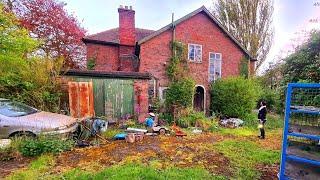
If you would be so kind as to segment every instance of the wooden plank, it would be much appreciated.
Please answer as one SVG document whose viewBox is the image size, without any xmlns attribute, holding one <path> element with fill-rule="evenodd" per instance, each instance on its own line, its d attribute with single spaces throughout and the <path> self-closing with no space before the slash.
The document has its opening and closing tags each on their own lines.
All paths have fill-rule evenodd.
<svg viewBox="0 0 320 180">
<path fill-rule="evenodd" d="M 91 117 L 95 117 L 94 102 L 93 82 L 92 81 L 88 83 L 89 103 L 89 116 Z"/>
</svg>

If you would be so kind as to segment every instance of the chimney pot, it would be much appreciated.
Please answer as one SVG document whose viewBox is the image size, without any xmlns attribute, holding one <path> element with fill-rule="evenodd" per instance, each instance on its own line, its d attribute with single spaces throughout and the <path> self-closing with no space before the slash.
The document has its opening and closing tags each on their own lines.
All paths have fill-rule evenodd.
<svg viewBox="0 0 320 180">
<path fill-rule="evenodd" d="M 120 8 L 123 8 L 123 5 L 120 5 Z"/>
<path fill-rule="evenodd" d="M 125 9 L 128 9 L 128 6 L 125 6 Z"/>
<path fill-rule="evenodd" d="M 132 6 L 129 6 L 130 10 L 132 10 Z"/>
</svg>

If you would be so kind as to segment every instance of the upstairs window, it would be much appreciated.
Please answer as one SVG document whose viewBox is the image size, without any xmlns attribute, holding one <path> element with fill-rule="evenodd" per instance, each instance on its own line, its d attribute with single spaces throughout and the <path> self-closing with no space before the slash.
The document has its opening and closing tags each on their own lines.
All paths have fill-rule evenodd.
<svg viewBox="0 0 320 180">
<path fill-rule="evenodd" d="M 221 78 L 221 71 L 222 57 L 221 53 L 215 53 L 211 52 L 210 54 L 209 52 L 209 82 L 217 80 L 217 79 Z"/>
<path fill-rule="evenodd" d="M 197 44 L 188 44 L 188 59 L 192 62 L 202 62 L 202 46 Z"/>
</svg>

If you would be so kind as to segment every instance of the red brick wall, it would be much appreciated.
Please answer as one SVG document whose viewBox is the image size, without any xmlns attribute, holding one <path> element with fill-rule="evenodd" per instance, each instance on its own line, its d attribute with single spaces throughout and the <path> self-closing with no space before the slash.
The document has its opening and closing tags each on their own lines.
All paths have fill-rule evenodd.
<svg viewBox="0 0 320 180">
<path fill-rule="evenodd" d="M 240 60 L 244 54 L 235 44 L 217 25 L 213 23 L 211 19 L 204 14 L 200 13 L 176 26 L 176 40 L 177 40 L 186 44 L 190 43 L 202 45 L 202 63 L 189 63 L 190 71 L 190 75 L 196 82 L 196 84 L 205 86 L 206 96 L 206 108 L 209 108 L 210 101 L 208 77 L 209 56 L 209 52 L 213 52 L 222 53 L 222 77 L 235 76 L 239 75 L 239 68 Z M 172 38 L 172 32 L 169 30 L 146 42 L 141 45 L 140 60 L 140 72 L 150 72 L 157 78 L 159 78 L 159 86 L 167 86 L 168 82 L 165 72 L 165 64 L 168 64 L 168 61 L 171 56 L 171 52 L 169 44 Z"/>
<path fill-rule="evenodd" d="M 116 46 L 107 46 L 103 45 L 89 44 L 90 43 L 86 44 L 87 50 L 87 60 L 90 60 L 91 58 L 95 59 L 96 63 L 95 70 L 113 71 L 117 71 L 119 66 L 119 48 Z"/>
</svg>

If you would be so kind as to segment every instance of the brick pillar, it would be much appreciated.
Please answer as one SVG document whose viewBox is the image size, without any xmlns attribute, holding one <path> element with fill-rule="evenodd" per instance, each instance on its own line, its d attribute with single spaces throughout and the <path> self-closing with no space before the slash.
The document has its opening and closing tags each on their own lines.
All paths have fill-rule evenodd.
<svg viewBox="0 0 320 180">
<path fill-rule="evenodd" d="M 134 107 L 135 115 L 137 115 L 138 119 L 139 122 L 142 123 L 148 115 L 148 80 L 135 80 L 134 85 L 135 96 Z"/>
</svg>

